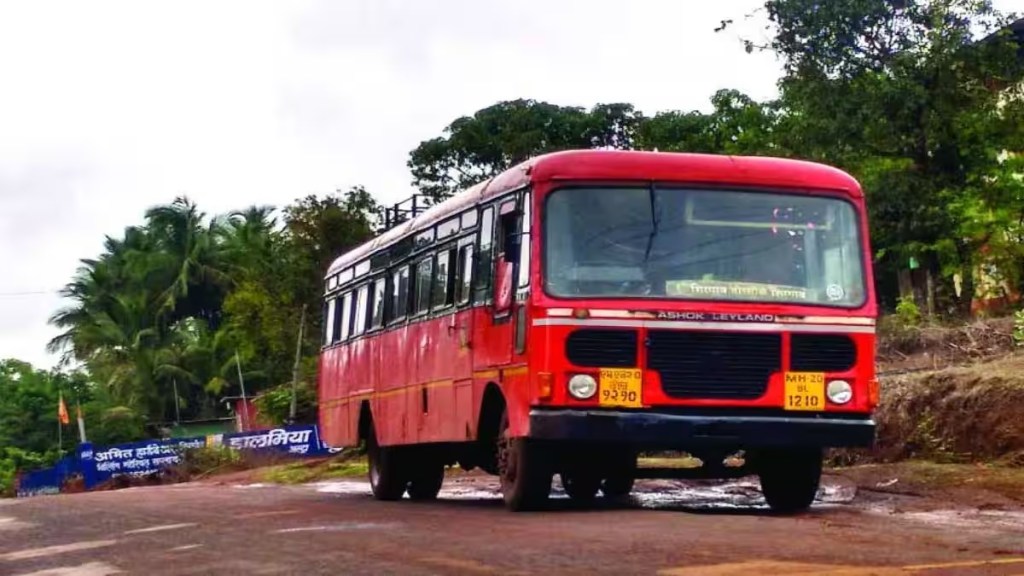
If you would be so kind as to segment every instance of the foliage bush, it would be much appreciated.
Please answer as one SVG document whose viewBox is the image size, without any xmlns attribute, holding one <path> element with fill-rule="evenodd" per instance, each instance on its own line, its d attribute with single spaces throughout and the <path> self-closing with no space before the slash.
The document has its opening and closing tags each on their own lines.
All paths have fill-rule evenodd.
<svg viewBox="0 0 1024 576">
<path fill-rule="evenodd" d="M 44 453 L 32 452 L 13 447 L 0 448 L 0 497 L 9 497 L 14 495 L 14 482 L 18 472 L 38 469 L 53 465 L 60 457 L 56 450 Z"/>
<path fill-rule="evenodd" d="M 1013 338 L 1017 346 L 1024 346 L 1024 310 L 1018 310 L 1014 315 Z"/>
<path fill-rule="evenodd" d="M 242 452 L 225 446 L 209 446 L 201 448 L 185 450 L 181 456 L 181 460 L 178 466 L 179 470 L 188 477 L 201 476 L 214 472 L 230 470 L 244 467 L 244 456 Z"/>
<path fill-rule="evenodd" d="M 291 383 L 272 388 L 264 392 L 253 401 L 256 406 L 261 417 L 273 424 L 280 424 L 285 423 L 289 420 L 292 391 Z M 300 382 L 296 388 L 296 423 L 317 423 L 317 388 L 308 382 Z"/>
<path fill-rule="evenodd" d="M 895 316 L 897 321 L 903 326 L 908 327 L 917 326 L 921 323 L 922 317 L 920 310 L 913 298 L 904 296 L 899 299 L 895 312 Z"/>
</svg>

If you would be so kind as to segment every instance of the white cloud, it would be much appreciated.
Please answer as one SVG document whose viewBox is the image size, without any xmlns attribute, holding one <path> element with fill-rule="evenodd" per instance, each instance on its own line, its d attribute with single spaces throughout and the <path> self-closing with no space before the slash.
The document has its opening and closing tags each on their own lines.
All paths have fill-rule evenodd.
<svg viewBox="0 0 1024 576">
<path fill-rule="evenodd" d="M 745 55 L 734 34 L 712 32 L 722 18 L 741 18 L 759 5 L 757 0 L 706 3 L 639 0 L 626 4 L 604 0 L 435 1 L 260 1 L 147 3 L 128 1 L 7 2 L 0 5 L 0 213 L 0 357 L 18 357 L 40 365 L 52 364 L 43 347 L 56 332 L 45 321 L 61 304 L 55 294 L 10 295 L 56 289 L 69 280 L 80 258 L 96 256 L 106 235 L 119 235 L 124 227 L 140 221 L 145 208 L 187 193 L 209 214 L 264 202 L 281 206 L 302 195 L 362 184 L 383 200 L 396 200 L 411 192 L 406 156 L 420 141 L 436 136 L 452 119 L 503 99 L 526 97 L 583 106 L 612 101 L 632 102 L 648 113 L 666 109 L 706 108 L 709 96 L 719 88 L 739 88 L 759 99 L 773 95 L 778 66 L 769 55 Z"/>
</svg>

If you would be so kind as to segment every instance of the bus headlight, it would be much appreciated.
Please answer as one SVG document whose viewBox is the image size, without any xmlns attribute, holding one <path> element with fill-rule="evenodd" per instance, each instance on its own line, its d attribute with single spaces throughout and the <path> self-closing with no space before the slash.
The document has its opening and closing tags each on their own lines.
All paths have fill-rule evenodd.
<svg viewBox="0 0 1024 576">
<path fill-rule="evenodd" d="M 828 383 L 826 391 L 826 395 L 832 403 L 841 405 L 845 404 L 851 400 L 853 395 L 853 391 L 851 386 L 847 381 L 841 380 L 835 380 Z"/>
<path fill-rule="evenodd" d="M 592 376 L 584 374 L 578 374 L 571 377 L 568 384 L 569 393 L 575 398 L 581 400 L 585 400 L 594 396 L 597 391 L 597 383 Z"/>
</svg>

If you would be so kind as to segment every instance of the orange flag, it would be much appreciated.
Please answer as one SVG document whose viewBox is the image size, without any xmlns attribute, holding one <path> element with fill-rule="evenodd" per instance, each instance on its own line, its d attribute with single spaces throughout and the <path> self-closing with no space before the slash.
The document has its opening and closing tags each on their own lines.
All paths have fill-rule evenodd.
<svg viewBox="0 0 1024 576">
<path fill-rule="evenodd" d="M 70 423 L 69 415 L 64 401 L 62 395 L 61 395 L 59 399 L 58 416 L 61 424 L 66 425 Z"/>
</svg>

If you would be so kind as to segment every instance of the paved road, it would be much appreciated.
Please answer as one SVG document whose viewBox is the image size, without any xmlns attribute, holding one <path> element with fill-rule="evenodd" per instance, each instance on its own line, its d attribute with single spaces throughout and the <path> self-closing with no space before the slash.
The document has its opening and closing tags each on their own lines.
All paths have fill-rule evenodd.
<svg viewBox="0 0 1024 576">
<path fill-rule="evenodd" d="M 757 574 L 1024 574 L 1024 511 L 953 510 L 863 493 L 853 499 L 852 489 L 830 485 L 812 512 L 797 518 L 774 517 L 766 512 L 753 484 L 696 485 L 673 482 L 646 482 L 631 503 L 618 506 L 600 505 L 588 510 L 576 509 L 565 499 L 556 500 L 550 512 L 511 515 L 502 508 L 490 479 L 460 478 L 450 481 L 436 503 L 373 502 L 364 483 L 354 481 L 295 487 L 198 483 L 0 502 L 0 574 L 27 576 L 187 575 L 200 574 L 625 574 L 708 575 Z"/>
</svg>

